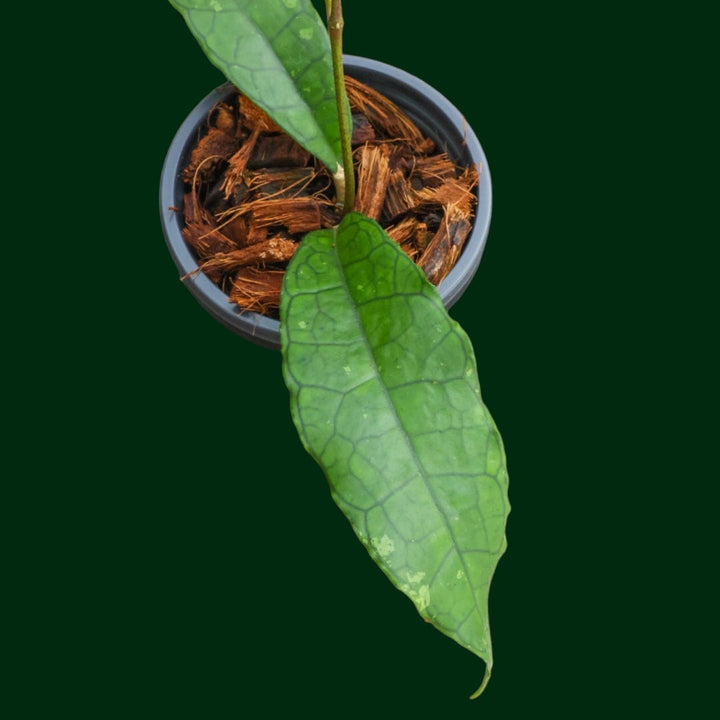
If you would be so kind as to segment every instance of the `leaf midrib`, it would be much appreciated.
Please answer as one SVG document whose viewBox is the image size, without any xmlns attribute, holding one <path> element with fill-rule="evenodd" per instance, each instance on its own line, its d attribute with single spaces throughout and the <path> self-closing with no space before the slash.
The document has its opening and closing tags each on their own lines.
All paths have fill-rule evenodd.
<svg viewBox="0 0 720 720">
<path fill-rule="evenodd" d="M 359 335 L 372 363 L 372 369 L 376 377 L 380 379 L 381 390 L 399 426 L 402 430 L 403 438 L 417 468 L 420 476 L 431 499 L 442 519 L 447 533 L 451 541 L 453 549 L 462 566 L 466 583 L 472 597 L 474 606 L 481 619 L 483 615 L 483 609 L 479 606 L 474 588 L 470 581 L 469 569 L 457 541 L 447 516 L 441 507 L 433 489 L 426 475 L 428 475 L 417 454 L 415 447 L 391 397 L 379 368 L 372 346 L 369 341 L 362 318 L 350 288 L 343 264 L 340 260 L 337 248 L 337 228 L 333 228 L 333 237 L 334 241 L 331 250 L 331 255 L 336 263 L 342 283 L 343 288 L 351 301 L 350 305 L 354 320 L 360 329 Z"/>
</svg>

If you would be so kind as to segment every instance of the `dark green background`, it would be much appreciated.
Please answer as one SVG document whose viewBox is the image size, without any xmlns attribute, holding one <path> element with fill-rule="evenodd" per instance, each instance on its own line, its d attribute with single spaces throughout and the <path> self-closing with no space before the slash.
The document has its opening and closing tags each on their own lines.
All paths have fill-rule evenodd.
<svg viewBox="0 0 720 720">
<path fill-rule="evenodd" d="M 482 663 L 425 624 L 373 565 L 330 499 L 322 473 L 302 451 L 291 423 L 278 353 L 252 346 L 210 319 L 181 284 L 162 238 L 157 203 L 158 180 L 166 148 L 189 109 L 221 80 L 170 5 L 159 0 L 106 9 L 88 2 L 42 10 L 39 72 L 17 52 L 8 86 L 23 92 L 11 119 L 25 119 L 25 143 L 6 133 L 16 228 L 8 237 L 6 275 L 18 285 L 7 315 L 8 468 L 8 581 L 15 608 L 8 620 L 22 709 L 11 717 L 47 717 L 47 712 L 92 718 L 378 717 L 387 718 L 659 717 L 692 710 L 708 676 L 690 645 L 706 635 L 689 627 L 706 602 L 686 562 L 711 535 L 694 498 L 703 491 L 693 457 L 712 436 L 690 411 L 692 399 L 711 402 L 692 382 L 703 372 L 716 323 L 698 317 L 713 302 L 713 267 L 692 240 L 711 236 L 700 227 L 699 210 L 711 197 L 705 185 L 690 186 L 704 155 L 698 140 L 709 103 L 707 21 L 689 5 L 661 10 L 650 4 L 429 3 L 345 0 L 346 51 L 399 65 L 435 86 L 461 109 L 486 150 L 495 190 L 492 228 L 479 273 L 452 313 L 474 339 L 484 397 L 505 438 L 511 482 L 509 545 L 490 591 L 496 673 L 481 700 L 467 701 L 482 676 Z M 679 609 L 684 596 L 693 596 L 692 611 Z"/>
</svg>

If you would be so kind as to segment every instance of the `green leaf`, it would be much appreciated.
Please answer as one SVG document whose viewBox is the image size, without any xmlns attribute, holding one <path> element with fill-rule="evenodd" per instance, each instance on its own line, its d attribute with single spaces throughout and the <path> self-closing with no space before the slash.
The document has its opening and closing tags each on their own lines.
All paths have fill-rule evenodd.
<svg viewBox="0 0 720 720">
<path fill-rule="evenodd" d="M 293 417 L 305 447 L 324 469 L 334 498 L 368 551 L 390 580 L 411 599 L 422 617 L 486 661 L 485 685 L 493 665 L 488 618 L 488 594 L 491 577 L 505 546 L 505 525 L 509 509 L 504 451 L 499 433 L 481 399 L 473 350 L 467 335 L 448 315 L 437 292 L 423 274 L 373 220 L 351 212 L 336 229 L 313 232 L 305 238 L 286 271 L 281 308 L 281 328 L 285 379 L 290 391 Z"/>
<path fill-rule="evenodd" d="M 180 11 L 194 35 L 209 58 L 233 83 L 302 146 L 318 158 L 334 175 L 342 164 L 342 158 L 329 39 L 325 26 L 309 0 L 170 0 L 171 4 Z"/>
</svg>

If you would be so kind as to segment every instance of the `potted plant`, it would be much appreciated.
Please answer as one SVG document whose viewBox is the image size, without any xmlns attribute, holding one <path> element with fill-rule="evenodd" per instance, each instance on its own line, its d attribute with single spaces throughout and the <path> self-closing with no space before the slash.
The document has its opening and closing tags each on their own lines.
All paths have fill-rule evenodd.
<svg viewBox="0 0 720 720">
<path fill-rule="evenodd" d="M 190 284 L 195 296 L 218 320 L 265 345 L 276 346 L 279 333 L 284 378 L 290 393 L 292 415 L 303 445 L 323 469 L 334 499 L 375 562 L 398 589 L 408 596 L 424 619 L 486 662 L 485 676 L 474 698 L 484 689 L 493 666 L 488 617 L 488 590 L 494 569 L 505 548 L 505 527 L 508 511 L 506 462 L 501 437 L 481 399 L 474 354 L 469 338 L 445 310 L 459 297 L 478 265 L 489 224 L 490 188 L 486 171 L 477 191 L 477 219 L 460 262 L 437 288 L 375 220 L 355 210 L 356 195 L 351 144 L 352 124 L 345 83 L 345 70 L 393 91 L 399 105 L 442 138 L 446 146 L 472 163 L 485 163 L 478 141 L 451 105 L 429 87 L 400 71 L 363 59 L 342 56 L 342 1 L 326 0 L 327 30 L 309 0 L 169 0 L 182 14 L 206 53 L 233 84 L 214 91 L 194 112 L 207 117 L 208 110 L 236 88 L 326 168 L 334 186 L 339 218 L 335 226 L 309 232 L 293 250 L 282 280 L 279 322 L 253 314 L 247 326 L 247 315 L 230 309 L 223 292 L 200 273 Z M 180 157 L 188 152 L 188 133 L 198 126 L 198 116 L 187 120 L 168 154 L 161 185 L 161 211 L 169 246 L 179 268 L 188 273 L 196 260 L 179 240 Z M 426 102 L 441 106 L 434 118 L 422 117 Z"/>
</svg>

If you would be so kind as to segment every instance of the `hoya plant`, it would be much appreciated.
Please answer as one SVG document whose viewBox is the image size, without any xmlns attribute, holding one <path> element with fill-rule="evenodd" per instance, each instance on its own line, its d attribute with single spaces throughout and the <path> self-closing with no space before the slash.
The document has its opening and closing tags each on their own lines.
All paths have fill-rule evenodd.
<svg viewBox="0 0 720 720">
<path fill-rule="evenodd" d="M 506 462 L 501 437 L 481 398 L 474 352 L 467 334 L 449 316 L 438 293 L 419 268 L 374 220 L 354 211 L 355 185 L 351 149 L 351 116 L 345 90 L 342 57 L 342 1 L 326 0 L 327 28 L 309 0 L 169 0 L 182 15 L 208 57 L 238 89 L 329 170 L 343 214 L 338 226 L 307 233 L 290 261 L 283 279 L 280 310 L 283 375 L 290 393 L 292 416 L 303 445 L 324 471 L 334 499 L 374 561 L 396 587 L 408 597 L 425 620 L 485 661 L 485 676 L 473 698 L 485 689 L 493 664 L 488 616 L 488 592 L 494 569 L 505 548 L 505 528 L 508 511 Z"/>
</svg>

